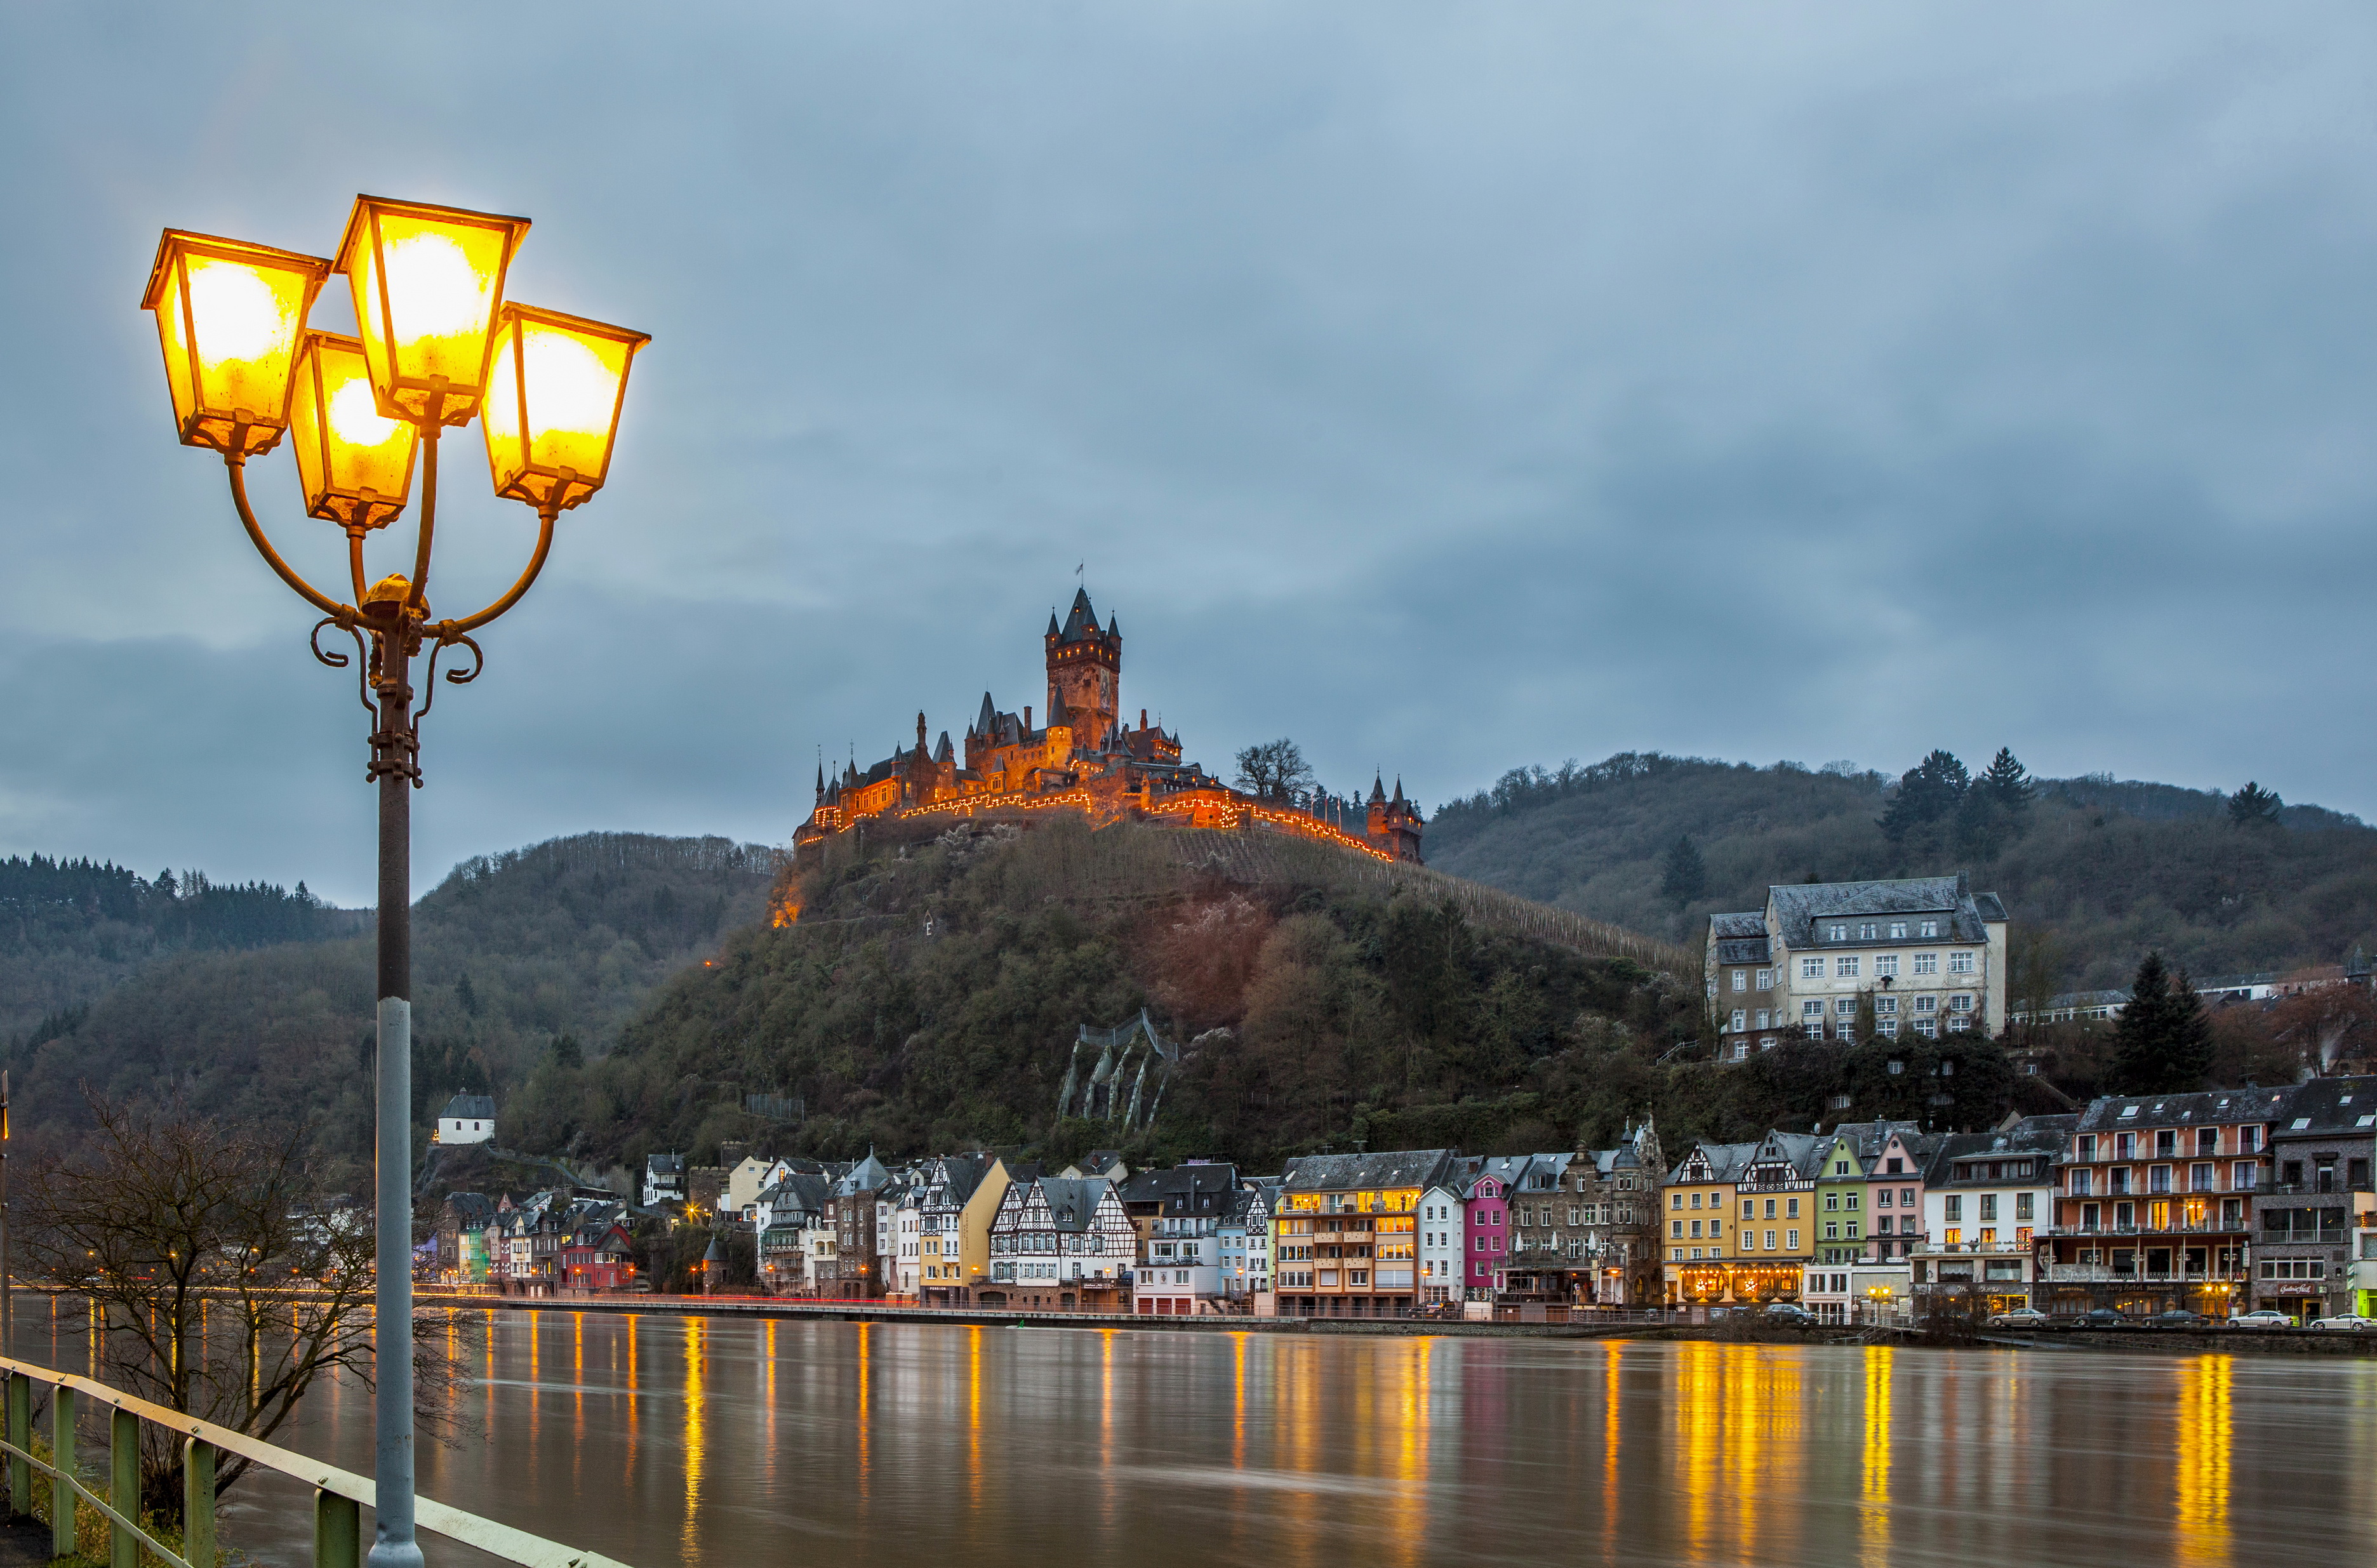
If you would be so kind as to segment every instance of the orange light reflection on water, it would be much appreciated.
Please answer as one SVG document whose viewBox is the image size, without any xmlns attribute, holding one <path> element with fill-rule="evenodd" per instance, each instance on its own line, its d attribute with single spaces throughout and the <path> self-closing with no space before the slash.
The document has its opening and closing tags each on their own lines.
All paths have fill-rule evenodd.
<svg viewBox="0 0 2377 1568">
<path fill-rule="evenodd" d="M 2174 1482 L 2180 1562 L 2215 1568 L 2231 1562 L 2229 1505 L 2231 1479 L 2233 1358 L 2207 1355 L 2179 1363 L 2180 1406 L 2177 1415 L 2178 1447 Z"/>
<path fill-rule="evenodd" d="M 1865 1568 L 1889 1568 L 1891 1557 L 1891 1447 L 1893 1347 L 1874 1345 L 1865 1350 L 1859 1506 L 1860 1560 Z"/>
<path fill-rule="evenodd" d="M 699 1562 L 697 1525 L 699 1512 L 699 1494 L 706 1455 L 706 1417 L 703 1370 L 703 1319 L 688 1316 L 684 1321 L 685 1395 L 686 1401 L 684 1452 L 685 1492 L 685 1517 L 680 1538 L 686 1562 Z"/>
</svg>

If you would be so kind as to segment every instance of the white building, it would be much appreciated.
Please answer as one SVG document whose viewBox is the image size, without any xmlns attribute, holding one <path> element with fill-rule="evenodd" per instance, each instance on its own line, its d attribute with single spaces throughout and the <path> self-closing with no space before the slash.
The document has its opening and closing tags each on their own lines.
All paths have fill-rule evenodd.
<svg viewBox="0 0 2377 1568">
<path fill-rule="evenodd" d="M 758 1195 L 792 1173 L 792 1167 L 784 1160 L 747 1156 L 736 1164 L 729 1173 L 723 1189 L 722 1210 L 747 1223 L 755 1221 Z"/>
<path fill-rule="evenodd" d="M 1995 1035 L 2006 1025 L 2007 916 L 1996 893 L 1972 893 L 1967 874 L 1946 877 L 1842 883 L 1772 885 L 1763 910 L 1712 916 L 1703 972 L 1707 998 L 1718 1019 L 1723 1059 L 1738 1060 L 1774 1046 L 1794 1030 L 1811 1038 L 1852 1039 L 1863 1007 L 1870 1005 L 1873 1035 L 1886 1039 L 1906 1035 L 1929 1038 L 1970 1029 Z"/>
<path fill-rule="evenodd" d="M 495 1134 L 496 1104 L 491 1096 L 458 1094 L 451 1098 L 437 1120 L 436 1142 L 442 1145 L 470 1144 L 489 1142 Z"/>
<path fill-rule="evenodd" d="M 1439 1184 L 1423 1191 L 1418 1216 L 1418 1299 L 1422 1305 L 1462 1299 L 1464 1222 L 1463 1191 Z"/>
<path fill-rule="evenodd" d="M 1074 1295 L 1086 1290 L 1118 1294 L 1132 1270 L 1137 1244 L 1136 1229 L 1113 1184 L 1097 1179 L 1043 1178 L 1034 1181 L 1011 1183 L 1004 1192 L 989 1235 L 990 1288 L 1004 1299 L 990 1304 L 1006 1305 L 1018 1295 L 1033 1300 L 1043 1292 Z M 1049 1305 L 1071 1305 L 1059 1296 Z"/>
<path fill-rule="evenodd" d="M 1992 1131 L 1943 1138 L 1926 1169 L 1922 1192 L 1925 1231 L 1911 1262 L 1918 1312 L 1924 1298 L 1939 1295 L 1986 1298 L 1987 1311 L 2043 1304 L 2036 1288 L 2042 1279 L 2043 1239 L 2052 1227 L 2060 1155 L 2079 1120 L 2075 1115 L 2026 1117 Z"/>
<path fill-rule="evenodd" d="M 1233 1197 L 1231 1209 L 1217 1228 L 1223 1293 L 1236 1301 L 1248 1301 L 1272 1290 L 1272 1213 L 1277 1198 L 1277 1184 L 1257 1181 L 1247 1186 Z"/>
</svg>

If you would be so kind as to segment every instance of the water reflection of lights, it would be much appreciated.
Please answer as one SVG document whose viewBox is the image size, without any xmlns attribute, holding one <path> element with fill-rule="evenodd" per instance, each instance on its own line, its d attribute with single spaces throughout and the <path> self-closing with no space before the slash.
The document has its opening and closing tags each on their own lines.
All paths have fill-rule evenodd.
<svg viewBox="0 0 2377 1568">
<path fill-rule="evenodd" d="M 2230 1559 L 2230 1468 L 2232 1440 L 2233 1359 L 2226 1356 L 2206 1356 L 2180 1362 L 2179 1369 L 2180 1398 L 2177 1414 L 2178 1447 L 2174 1483 L 2181 1562 L 2207 1565 L 2226 1564 Z"/>
<path fill-rule="evenodd" d="M 1864 1358 L 1863 1431 L 1859 1506 L 1861 1562 L 1867 1568 L 1889 1568 L 1891 1542 L 1890 1488 L 1893 1349 L 1885 1345 L 1867 1347 Z"/>
<path fill-rule="evenodd" d="M 686 1404 L 684 1454 L 685 1489 L 685 1516 L 680 1538 L 686 1562 L 699 1562 L 697 1526 L 706 1450 L 706 1422 L 702 1332 L 704 1320 L 689 1316 L 684 1320 L 685 1400 Z"/>
</svg>

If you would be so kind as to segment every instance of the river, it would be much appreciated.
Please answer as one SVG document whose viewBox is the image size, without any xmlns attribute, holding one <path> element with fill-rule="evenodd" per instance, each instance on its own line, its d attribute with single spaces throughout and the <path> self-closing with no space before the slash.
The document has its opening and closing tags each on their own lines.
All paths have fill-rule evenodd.
<svg viewBox="0 0 2377 1568">
<path fill-rule="evenodd" d="M 419 1475 L 424 1494 L 643 1567 L 827 1560 L 841 1565 L 1032 1562 L 1138 1564 L 1533 1563 L 1958 1565 L 2343 1563 L 2377 1556 L 2377 1360 L 2305 1358 L 1117 1331 L 493 1312 L 464 1396 L 481 1431 L 452 1445 L 424 1444 Z M 225 1535 L 261 1563 L 305 1561 L 295 1493 L 242 1484 Z M 369 1396 L 345 1385 L 322 1390 L 289 1444 L 368 1474 Z M 43 1308 L 28 1301 L 18 1351 L 82 1371 L 87 1354 L 71 1308 L 52 1335 Z M 429 1541 L 430 1562 L 458 1566 L 476 1556 Z"/>
</svg>

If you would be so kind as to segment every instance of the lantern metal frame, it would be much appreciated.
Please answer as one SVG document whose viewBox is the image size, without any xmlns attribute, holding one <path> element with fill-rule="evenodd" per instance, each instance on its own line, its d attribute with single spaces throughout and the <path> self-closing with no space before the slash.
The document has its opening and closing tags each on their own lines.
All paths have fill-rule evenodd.
<svg viewBox="0 0 2377 1568">
<path fill-rule="evenodd" d="M 195 256 L 247 265 L 262 264 L 307 278 L 290 348 L 291 369 L 304 346 L 306 317 L 334 268 L 330 259 L 221 236 L 169 229 L 163 232 L 140 306 L 160 316 L 161 346 L 167 358 L 169 397 L 174 381 L 174 347 L 163 323 L 165 295 L 171 291 L 178 318 L 182 364 L 179 370 L 190 389 L 192 406 L 186 414 L 175 408 L 175 431 L 182 444 L 241 455 L 262 455 L 278 444 L 288 425 L 291 376 L 275 408 L 218 410 L 209 408 L 200 392 L 199 348 L 188 264 Z M 227 433 L 217 433 L 215 425 L 228 426 Z"/>
<path fill-rule="evenodd" d="M 359 197 L 335 262 L 240 242 L 167 230 L 142 305 L 156 310 L 167 293 L 168 263 L 193 253 L 302 264 L 308 280 L 279 408 L 215 413 L 216 429 L 175 412 L 177 437 L 221 454 L 234 510 L 254 548 L 275 575 L 319 614 L 308 640 L 313 656 L 331 669 L 356 668 L 361 703 L 373 717 L 365 780 L 378 785 L 377 980 L 378 1049 L 376 1089 L 374 1396 L 376 1530 L 369 1568 L 423 1568 L 415 1534 L 412 1376 L 410 796 L 421 784 L 419 724 L 432 709 L 446 650 L 467 649 L 470 663 L 442 671 L 447 685 L 468 685 L 484 671 L 485 656 L 472 634 L 512 609 L 538 580 L 549 557 L 559 511 L 586 501 L 604 482 L 624 402 L 627 366 L 624 365 L 605 430 L 602 473 L 564 475 L 543 500 L 527 497 L 538 516 L 538 534 L 527 563 L 508 591 L 469 616 L 435 620 L 426 598 L 436 512 L 440 434 L 476 416 L 505 304 L 501 291 L 527 220 Z M 431 377 L 420 410 L 390 405 L 369 362 L 368 342 L 309 330 L 304 321 L 328 276 L 345 269 L 360 244 L 377 241 L 371 216 L 389 211 L 505 230 L 502 262 L 496 273 L 473 389 Z M 417 432 L 403 494 L 367 497 L 333 521 L 348 537 L 349 600 L 319 590 L 282 557 L 258 520 L 245 484 L 247 458 L 270 450 L 287 432 L 302 355 L 323 339 L 364 350 L 378 413 L 411 425 Z M 369 581 L 364 564 L 365 537 L 402 512 L 417 465 L 421 488 L 412 573 Z M 627 363 L 649 340 L 643 333 L 517 305 L 515 315 L 628 341 Z M 184 351 L 194 354 L 197 340 L 185 269 L 179 279 Z M 323 647 L 320 634 L 333 626 L 354 640 L 354 654 Z M 412 665 L 426 649 L 425 693 L 417 712 Z M 384 269 L 379 273 L 383 329 L 393 326 Z M 171 379 L 173 338 L 161 332 Z M 192 361 L 193 408 L 200 407 Z"/>
<path fill-rule="evenodd" d="M 637 354 L 651 341 L 648 333 L 507 300 L 500 308 L 489 341 L 486 397 L 494 395 L 494 366 L 508 338 L 514 369 L 512 386 L 518 445 L 517 472 L 508 483 L 496 482 L 496 434 L 482 407 L 481 421 L 496 496 L 541 508 L 550 504 L 565 511 L 586 502 L 606 483 L 628 378 Z M 617 343 L 625 350 L 610 411 L 601 468 L 591 475 L 565 467 L 538 464 L 528 456 L 535 442 L 529 417 L 532 397 L 523 324 L 538 324 Z M 545 481 L 551 487 L 541 496 L 527 481 Z"/>
<path fill-rule="evenodd" d="M 465 425 L 475 416 L 486 385 L 486 369 L 511 262 L 532 222 L 528 219 L 365 195 L 357 197 L 331 265 L 332 273 L 347 275 L 352 287 L 359 333 L 368 350 L 375 340 L 389 343 L 390 364 L 373 367 L 373 380 L 385 417 L 409 419 L 424 427 Z M 416 377 L 400 374 L 392 345 L 398 336 L 380 221 L 388 216 L 488 231 L 500 236 L 502 249 L 490 283 L 487 314 L 474 384 L 460 384 L 443 377 Z M 417 393 L 425 400 L 422 411 L 407 410 L 399 400 L 404 393 Z M 364 298 L 365 276 L 355 265 L 369 253 L 372 298 Z"/>
</svg>

